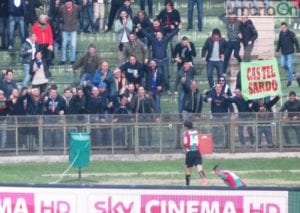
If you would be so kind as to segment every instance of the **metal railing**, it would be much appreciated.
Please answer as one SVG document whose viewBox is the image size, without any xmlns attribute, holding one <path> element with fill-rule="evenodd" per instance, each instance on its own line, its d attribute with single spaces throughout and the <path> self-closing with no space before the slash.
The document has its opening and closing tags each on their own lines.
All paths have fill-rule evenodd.
<svg viewBox="0 0 300 213">
<path fill-rule="evenodd" d="M 182 117 L 178 114 L 133 114 L 131 115 L 77 115 L 55 116 L 17 116 L 1 117 L 0 134 L 1 143 L 0 143 L 2 155 L 33 155 L 64 154 L 68 153 L 70 140 L 69 135 L 70 132 L 89 132 L 91 136 L 91 147 L 92 153 L 120 154 L 125 153 L 129 154 L 150 153 L 173 153 L 182 151 Z M 288 119 L 284 113 L 266 113 L 262 114 L 258 113 L 246 114 L 214 114 L 206 113 L 204 114 L 195 114 L 193 118 L 194 122 L 194 127 L 198 130 L 200 134 L 211 136 L 214 152 L 250 152 L 273 151 L 294 151 L 300 149 L 300 122 L 299 117 L 294 116 L 294 119 Z M 245 144 L 242 144 L 242 135 L 244 135 Z M 249 135 L 249 129 L 253 131 L 253 136 Z"/>
</svg>

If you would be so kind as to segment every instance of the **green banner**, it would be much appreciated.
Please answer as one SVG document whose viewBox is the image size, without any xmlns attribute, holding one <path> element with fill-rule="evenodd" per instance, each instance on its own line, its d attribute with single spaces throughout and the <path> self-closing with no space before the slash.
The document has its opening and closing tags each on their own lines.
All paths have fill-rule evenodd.
<svg viewBox="0 0 300 213">
<path fill-rule="evenodd" d="M 247 62 L 241 62 L 241 76 L 242 92 L 243 96 L 246 100 L 250 100 L 262 98 L 269 96 L 281 95 L 281 84 L 280 77 L 277 60 L 275 58 L 271 60 L 263 60 Z"/>
<path fill-rule="evenodd" d="M 289 196 L 288 208 L 289 208 L 288 212 L 291 213 L 299 213 L 300 211 L 300 191 L 289 191 L 289 195 L 288 198 Z"/>
</svg>

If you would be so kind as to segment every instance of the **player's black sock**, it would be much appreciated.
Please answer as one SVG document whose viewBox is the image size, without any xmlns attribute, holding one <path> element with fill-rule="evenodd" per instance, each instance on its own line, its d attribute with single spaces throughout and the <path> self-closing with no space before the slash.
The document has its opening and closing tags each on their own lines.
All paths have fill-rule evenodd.
<svg viewBox="0 0 300 213">
<path fill-rule="evenodd" d="M 199 173 L 201 177 L 202 178 L 206 178 L 205 172 L 203 170 L 199 172 Z"/>
<path fill-rule="evenodd" d="M 185 177 L 186 181 L 186 186 L 189 186 L 190 184 L 190 176 L 192 175 L 186 175 L 186 179 Z"/>
</svg>

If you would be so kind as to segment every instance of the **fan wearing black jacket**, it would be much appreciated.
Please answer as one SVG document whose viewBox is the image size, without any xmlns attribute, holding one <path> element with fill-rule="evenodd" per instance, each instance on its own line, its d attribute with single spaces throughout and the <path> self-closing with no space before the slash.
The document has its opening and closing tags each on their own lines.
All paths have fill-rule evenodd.
<svg viewBox="0 0 300 213">
<path fill-rule="evenodd" d="M 183 36 L 180 42 L 176 44 L 174 51 L 172 54 L 172 58 L 177 62 L 177 71 L 179 71 L 182 67 L 185 61 L 186 62 L 191 62 L 193 65 L 193 58 L 196 57 L 196 51 L 194 43 L 190 41 L 189 40 L 186 36 Z"/>
<path fill-rule="evenodd" d="M 300 127 L 298 124 L 298 122 L 300 118 L 300 102 L 296 97 L 296 92 L 294 91 L 290 91 L 289 96 L 289 100 L 287 100 L 281 108 L 279 112 L 283 112 L 287 111 L 288 113 L 286 124 L 287 125 L 283 126 L 283 133 L 286 143 L 287 144 L 291 144 L 290 131 L 290 130 L 294 130 L 296 134 L 296 138 L 299 145 L 300 143 Z"/>
<path fill-rule="evenodd" d="M 293 64 L 293 57 L 296 47 L 296 52 L 299 53 L 300 51 L 299 44 L 296 36 L 295 33 L 289 30 L 288 27 L 287 23 L 283 22 L 281 25 L 281 30 L 279 34 L 279 38 L 277 44 L 276 50 L 276 54 L 277 56 L 280 49 L 281 51 L 281 67 L 288 71 L 288 79 L 287 86 L 291 86 L 291 85 L 293 78 L 294 71 Z"/>
<path fill-rule="evenodd" d="M 143 64 L 138 61 L 137 60 L 136 56 L 133 55 L 129 56 L 129 61 L 123 64 L 120 68 L 123 74 L 124 72 L 126 79 L 128 83 L 132 83 L 134 84 L 136 89 L 137 89 L 143 84 L 144 72 L 144 68 Z"/>
<path fill-rule="evenodd" d="M 128 102 L 126 95 L 122 95 L 120 98 L 120 105 L 114 112 L 113 122 L 116 123 L 126 123 L 130 122 L 130 114 L 131 114 L 129 109 Z M 114 133 L 115 145 L 120 146 L 125 146 L 125 135 L 126 131 L 130 132 L 129 131 L 130 126 L 127 126 L 123 125 L 125 126 L 121 126 L 118 128 L 114 128 Z"/>
<path fill-rule="evenodd" d="M 162 10 L 160 12 L 157 16 L 156 18 L 160 21 L 163 28 L 167 35 L 172 33 L 173 31 L 173 29 L 179 28 L 179 26 L 181 23 L 181 17 L 179 11 L 174 8 L 174 2 L 171 0 L 166 0 L 164 4 L 165 6 L 166 7 Z M 173 52 L 175 47 L 176 43 L 178 40 L 177 36 L 173 36 L 170 42 L 171 52 Z"/>
<path fill-rule="evenodd" d="M 109 102 L 107 95 L 106 91 L 105 93 L 106 88 L 106 84 L 102 82 L 101 82 L 98 87 L 94 86 L 90 89 L 88 86 L 84 87 L 84 91 L 86 98 L 86 102 L 85 109 L 87 114 L 90 114 L 90 120 L 94 127 L 91 131 L 92 138 L 92 142 L 93 146 L 108 145 L 110 144 L 110 133 L 107 128 L 99 128 L 104 126 L 103 125 L 99 126 L 97 125 L 100 123 L 104 123 L 106 122 L 106 118 L 105 114 L 107 113 L 109 105 L 113 105 Z"/>
<path fill-rule="evenodd" d="M 146 47 L 150 46 L 150 42 L 148 42 L 148 40 L 141 31 L 140 28 L 142 28 L 148 31 L 151 29 L 152 25 L 152 24 L 148 16 L 147 17 L 145 11 L 141 10 L 142 11 L 138 11 L 136 16 L 134 17 L 133 18 L 134 29 L 133 32 L 135 32 L 137 37 L 142 41 L 145 46 Z"/>
<path fill-rule="evenodd" d="M 132 112 L 138 114 L 138 121 L 141 122 L 153 122 L 154 118 L 155 117 L 151 114 L 156 113 L 156 111 L 155 104 L 152 98 L 146 95 L 144 87 L 140 86 L 142 87 L 139 87 L 137 96 L 135 96 L 131 103 Z M 152 134 L 152 130 L 149 126 L 144 128 L 140 128 L 140 136 L 139 140 L 141 145 L 151 146 Z"/>
<path fill-rule="evenodd" d="M 2 149 L 7 147 L 7 130 L 6 132 L 7 124 L 7 116 L 9 113 L 9 108 L 7 103 L 7 99 L 6 98 L 3 90 L 0 90 L 0 125 L 0 148 Z"/>
<path fill-rule="evenodd" d="M 212 119 L 214 120 L 215 124 L 216 125 L 212 127 L 212 132 L 213 140 L 214 144 L 219 145 L 226 146 L 229 139 L 229 127 L 227 123 L 229 119 L 230 103 L 227 99 L 226 97 L 227 95 L 222 91 L 222 87 L 219 83 L 215 85 L 215 86 L 204 99 L 204 101 L 209 102 L 211 102 L 211 107 Z"/>
<path fill-rule="evenodd" d="M 213 29 L 212 34 L 205 42 L 201 52 L 201 57 L 206 60 L 207 64 L 207 76 L 210 88 L 212 88 L 214 84 L 213 77 L 213 71 L 215 68 L 217 72 L 218 80 L 222 75 L 223 73 L 224 57 L 226 46 L 226 41 L 221 35 L 221 34 L 220 30 L 216 28 L 217 29 Z"/>
<path fill-rule="evenodd" d="M 248 62 L 251 61 L 251 55 L 254 45 L 255 40 L 258 38 L 258 34 L 256 29 L 252 21 L 245 16 L 243 16 L 241 20 L 241 23 L 239 27 L 240 29 L 240 33 L 242 34 L 242 38 L 241 40 L 243 44 L 244 48 L 244 53 L 243 60 L 244 62 Z"/>
<path fill-rule="evenodd" d="M 279 101 L 280 97 L 278 96 L 277 96 L 268 102 L 265 102 L 264 98 L 260 98 L 258 101 L 253 103 L 252 108 L 254 112 L 257 112 L 257 118 L 264 122 L 260 122 L 260 124 L 257 129 L 258 139 L 258 144 L 261 145 L 262 139 L 262 134 L 264 134 L 266 138 L 266 140 L 269 146 L 273 146 L 272 137 L 272 132 L 270 124 L 273 117 L 273 112 L 272 107 Z"/>
<path fill-rule="evenodd" d="M 183 102 L 183 107 L 182 116 L 184 121 L 192 121 L 194 117 L 195 118 L 200 118 L 200 114 L 202 110 L 202 104 L 203 98 L 201 93 L 198 88 L 197 82 L 193 80 L 194 81 L 188 81 L 184 76 L 181 81 L 182 81 L 183 91 L 184 91 Z"/>
<path fill-rule="evenodd" d="M 21 124 L 17 130 L 17 132 L 19 136 L 18 147 L 21 148 L 25 148 L 27 145 L 27 139 L 26 135 L 32 135 L 36 137 L 36 139 L 38 135 L 37 132 L 37 127 L 33 128 L 34 127 L 29 127 L 25 124 L 33 124 L 31 123 L 35 120 L 31 120 L 30 118 L 25 117 L 28 113 L 29 101 L 30 103 L 29 98 L 28 90 L 26 87 L 22 87 L 20 94 L 18 90 L 19 89 L 13 89 L 12 92 L 11 96 L 7 103 L 7 104 L 9 108 L 9 115 L 15 116 L 19 116 L 17 117 L 19 124 Z"/>
<path fill-rule="evenodd" d="M 63 138 L 63 132 L 61 126 L 59 125 L 62 121 L 63 117 L 61 116 L 65 114 L 65 102 L 61 95 L 59 94 L 58 94 L 56 85 L 51 85 L 51 86 L 48 93 L 44 98 L 44 114 L 49 116 L 44 116 L 44 123 L 49 125 L 53 124 L 50 126 L 45 127 L 44 132 L 44 147 L 53 147 L 62 146 Z"/>
<path fill-rule="evenodd" d="M 239 120 L 243 122 L 248 121 L 249 123 L 253 117 L 252 113 L 253 111 L 250 106 L 250 103 L 251 105 L 252 101 L 247 101 L 243 98 L 242 93 L 239 89 L 236 89 L 235 92 L 235 96 L 228 97 L 229 102 L 234 103 L 236 104 L 239 114 L 238 113 L 239 119 Z M 245 127 L 242 123 L 238 125 L 238 133 L 239 139 L 241 144 L 244 145 L 246 144 L 244 133 L 244 127 Z M 253 128 L 251 125 L 247 125 L 249 126 L 246 126 L 249 137 L 251 144 L 254 144 L 255 142 L 255 137 L 253 132 Z"/>
</svg>

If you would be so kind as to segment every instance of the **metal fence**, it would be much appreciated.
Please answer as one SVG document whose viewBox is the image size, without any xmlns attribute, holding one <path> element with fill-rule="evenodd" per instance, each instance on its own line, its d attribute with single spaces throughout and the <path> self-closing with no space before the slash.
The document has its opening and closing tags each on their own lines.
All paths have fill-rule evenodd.
<svg viewBox="0 0 300 213">
<path fill-rule="evenodd" d="M 1 155 L 34 155 L 67 154 L 69 150 L 70 137 L 69 132 L 89 132 L 91 136 L 91 146 L 92 154 L 97 153 L 117 154 L 162 153 L 173 153 L 182 151 L 182 117 L 178 114 L 133 114 L 131 115 L 89 115 L 55 116 L 17 116 L 1 117 L 0 134 L 1 141 L 0 146 Z M 193 116 L 194 126 L 201 134 L 206 135 L 209 141 L 211 135 L 214 152 L 247 152 L 290 151 L 300 150 L 300 121 L 298 117 L 294 115 L 293 119 L 288 119 L 285 114 L 280 113 L 226 114 L 208 114 L 196 114 Z M 242 136 L 244 136 L 245 143 L 243 145 L 243 140 Z M 251 134 L 252 129 L 253 137 Z"/>
</svg>

